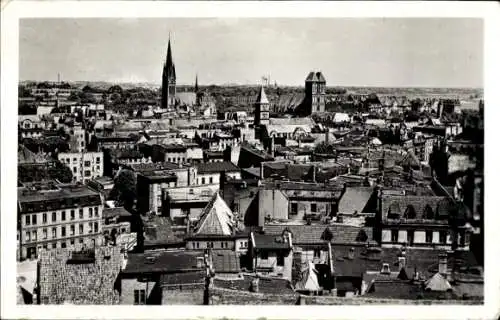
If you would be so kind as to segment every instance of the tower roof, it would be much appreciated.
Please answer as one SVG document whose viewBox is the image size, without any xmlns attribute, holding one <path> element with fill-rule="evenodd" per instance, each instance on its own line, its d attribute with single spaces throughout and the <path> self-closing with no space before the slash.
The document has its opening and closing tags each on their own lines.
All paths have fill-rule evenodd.
<svg viewBox="0 0 500 320">
<path fill-rule="evenodd" d="M 306 82 L 326 82 L 326 81 L 322 73 L 320 72 L 310 72 L 307 77 L 306 80 Z"/>
<path fill-rule="evenodd" d="M 316 81 L 318 80 L 315 73 L 314 72 L 310 72 L 307 77 L 306 80 L 307 81 Z"/>
<path fill-rule="evenodd" d="M 256 100 L 256 103 L 259 104 L 269 104 L 269 101 L 265 92 L 264 87 L 265 86 L 261 86 L 261 88 Z"/>
<path fill-rule="evenodd" d="M 203 210 L 200 216 L 200 220 L 198 225 L 195 229 L 195 234 L 206 235 L 231 235 L 234 227 L 233 218 L 233 214 L 226 203 L 221 197 L 217 191 L 211 200 Z"/>
</svg>

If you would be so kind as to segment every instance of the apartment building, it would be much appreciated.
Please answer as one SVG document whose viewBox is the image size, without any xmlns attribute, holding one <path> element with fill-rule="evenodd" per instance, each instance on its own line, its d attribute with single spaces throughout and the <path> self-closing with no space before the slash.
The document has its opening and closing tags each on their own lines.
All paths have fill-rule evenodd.
<svg viewBox="0 0 500 320">
<path fill-rule="evenodd" d="M 102 244 L 102 217 L 103 205 L 100 194 L 85 186 L 48 183 L 43 184 L 39 183 L 22 186 L 18 188 L 18 219 L 19 241 L 19 260 L 36 258 L 41 249 L 48 249 L 82 247 L 94 247 Z"/>
<path fill-rule="evenodd" d="M 90 180 L 103 176 L 104 165 L 103 160 L 103 152 L 92 152 L 85 151 L 81 152 L 63 152 L 58 154 L 58 159 L 60 161 L 71 169 L 73 176 L 73 182 L 79 182 L 86 183 Z"/>
</svg>

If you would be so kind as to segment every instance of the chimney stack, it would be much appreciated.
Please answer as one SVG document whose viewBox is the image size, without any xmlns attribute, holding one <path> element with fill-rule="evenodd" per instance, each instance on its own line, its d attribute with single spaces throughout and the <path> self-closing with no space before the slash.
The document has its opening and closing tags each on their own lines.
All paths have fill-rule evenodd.
<svg viewBox="0 0 500 320">
<path fill-rule="evenodd" d="M 273 135 L 271 138 L 271 139 L 269 151 L 270 155 L 274 158 L 275 154 L 275 139 Z"/>
<path fill-rule="evenodd" d="M 313 164 L 312 169 L 313 170 L 312 175 L 312 180 L 315 184 L 316 182 L 316 165 Z"/>
<path fill-rule="evenodd" d="M 439 268 L 438 267 L 438 272 L 445 277 L 446 277 L 448 272 L 447 259 L 447 255 L 445 254 L 440 254 L 438 258 Z"/>
</svg>

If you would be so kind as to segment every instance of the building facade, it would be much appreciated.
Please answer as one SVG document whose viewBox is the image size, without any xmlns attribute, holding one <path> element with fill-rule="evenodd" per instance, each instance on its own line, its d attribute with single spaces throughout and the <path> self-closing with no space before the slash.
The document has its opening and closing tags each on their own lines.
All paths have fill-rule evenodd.
<svg viewBox="0 0 500 320">
<path fill-rule="evenodd" d="M 73 175 L 73 182 L 79 182 L 86 183 L 91 180 L 97 178 L 102 177 L 104 168 L 103 159 L 103 152 L 66 152 L 58 154 L 58 160 L 70 168 Z"/>
<path fill-rule="evenodd" d="M 18 226 L 20 233 L 20 259 L 36 258 L 42 249 L 70 248 L 78 245 L 82 246 L 93 247 L 101 245 L 102 241 L 101 233 L 102 229 L 102 214 L 103 206 L 100 194 L 86 187 L 73 185 L 67 186 L 50 185 L 45 186 L 32 186 L 18 188 Z"/>
</svg>

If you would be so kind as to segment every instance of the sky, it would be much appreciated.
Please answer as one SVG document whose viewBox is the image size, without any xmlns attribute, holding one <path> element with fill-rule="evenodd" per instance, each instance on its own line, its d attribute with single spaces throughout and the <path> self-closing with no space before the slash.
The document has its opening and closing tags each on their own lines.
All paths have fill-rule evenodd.
<svg viewBox="0 0 500 320">
<path fill-rule="evenodd" d="M 263 18 L 132 18 L 128 19 L 110 18 L 87 18 L 69 19 L 55 18 L 33 19 L 20 20 L 19 75 L 21 80 L 50 81 L 57 80 L 57 73 L 65 81 L 147 82 L 157 84 L 161 82 L 162 66 L 166 56 L 168 39 L 170 34 L 178 84 L 193 84 L 197 73 L 200 85 L 219 84 L 260 84 L 262 76 L 269 75 L 271 81 L 283 85 L 303 85 L 309 71 L 322 71 L 329 86 L 431 87 L 483 87 L 483 21 L 479 19 L 449 18 Z"/>
</svg>

